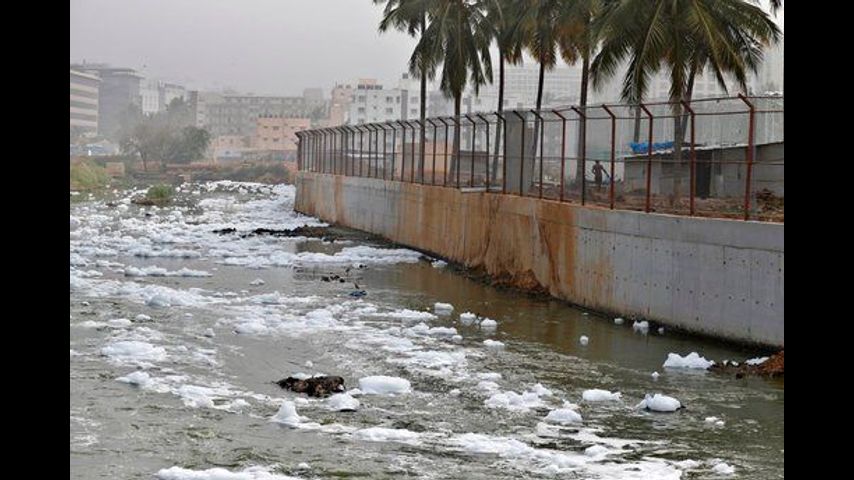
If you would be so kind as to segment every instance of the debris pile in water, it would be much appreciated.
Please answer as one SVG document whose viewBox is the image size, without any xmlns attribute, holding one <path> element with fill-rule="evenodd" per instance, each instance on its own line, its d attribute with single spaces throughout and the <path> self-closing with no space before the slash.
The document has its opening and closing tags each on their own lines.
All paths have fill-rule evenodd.
<svg viewBox="0 0 854 480">
<path fill-rule="evenodd" d="M 310 396 L 315 397 L 325 397 L 335 393 L 344 391 L 344 379 L 339 376 L 314 376 L 316 377 L 305 378 L 289 377 L 276 382 L 281 388 L 291 390 L 298 393 L 305 393 Z"/>
<path fill-rule="evenodd" d="M 710 366 L 710 371 L 714 371 L 722 373 L 734 373 L 737 378 L 742 378 L 747 375 L 753 375 L 769 377 L 782 377 L 784 374 L 784 350 L 781 351 L 760 362 L 753 362 L 747 361 L 739 364 L 732 362 L 724 362 Z"/>
</svg>

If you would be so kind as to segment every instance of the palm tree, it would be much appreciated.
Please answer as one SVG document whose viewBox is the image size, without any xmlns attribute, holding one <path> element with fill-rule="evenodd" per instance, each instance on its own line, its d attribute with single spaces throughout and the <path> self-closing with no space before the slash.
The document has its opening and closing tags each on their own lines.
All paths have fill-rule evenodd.
<svg viewBox="0 0 854 480">
<path fill-rule="evenodd" d="M 482 0 L 433 0 L 427 12 L 428 24 L 426 31 L 422 34 L 410 60 L 410 65 L 422 65 L 429 71 L 435 71 L 441 66 L 440 89 L 445 95 L 454 99 L 454 115 L 459 118 L 461 111 L 461 100 L 463 92 L 470 81 L 476 95 L 481 86 L 492 81 L 492 67 L 489 49 L 492 37 L 491 28 L 484 12 Z M 454 128 L 454 151 L 456 152 L 460 144 L 460 128 Z M 458 158 L 454 154 L 451 165 L 451 173 L 456 171 Z"/>
<path fill-rule="evenodd" d="M 557 49 L 559 32 L 555 25 L 564 0 L 523 0 L 523 10 L 520 17 L 520 32 L 524 46 L 530 54 L 540 64 L 536 105 L 536 110 L 540 110 L 542 106 L 544 75 L 545 71 L 553 68 L 557 61 Z"/>
<path fill-rule="evenodd" d="M 592 23 L 601 8 L 601 2 L 597 0 L 573 0 L 564 2 L 558 13 L 556 24 L 558 32 L 558 44 L 562 57 L 567 64 L 573 65 L 580 59 L 582 63 L 582 69 L 579 104 L 581 111 L 586 113 L 589 85 L 590 60 L 596 43 Z M 582 117 L 579 122 L 577 153 L 576 158 L 581 158 L 586 145 L 586 118 Z M 576 181 L 580 182 L 584 174 L 582 162 L 577 162 L 576 175 Z"/>
<path fill-rule="evenodd" d="M 512 0 L 493 0 L 486 3 L 487 20 L 492 29 L 492 34 L 498 47 L 499 55 L 498 103 L 497 110 L 499 114 L 503 113 L 505 81 L 505 62 L 514 65 L 521 63 L 522 59 L 522 39 L 519 28 L 520 2 Z M 492 168 L 492 182 L 497 178 L 498 162 L 501 134 L 501 124 L 499 121 L 496 125 L 496 131 L 494 145 L 495 153 Z"/>
<path fill-rule="evenodd" d="M 385 3 L 382 19 L 379 26 L 380 32 L 386 32 L 391 28 L 405 32 L 414 37 L 423 36 L 426 29 L 427 11 L 433 0 L 372 0 L 376 4 Z M 418 173 L 419 178 L 423 178 L 425 151 L 426 87 L 428 75 L 431 79 L 436 71 L 429 71 L 425 65 L 420 63 L 414 64 L 410 63 L 410 74 L 420 76 L 420 122 L 421 128 L 420 157 Z"/>
<path fill-rule="evenodd" d="M 771 10 L 772 13 L 776 15 L 776 13 L 781 7 L 782 9 L 782 0 L 770 0 Z"/>
<path fill-rule="evenodd" d="M 675 116 L 677 159 L 681 153 L 681 100 L 688 99 L 687 94 L 693 86 L 693 77 L 707 65 L 714 71 L 719 82 L 725 87 L 724 74 L 732 75 L 745 92 L 749 70 L 755 71 L 762 54 L 762 48 L 779 39 L 779 29 L 765 12 L 751 1 L 741 0 L 602 0 L 603 6 L 601 14 L 594 19 L 594 27 L 601 42 L 601 49 L 591 65 L 594 86 L 613 75 L 623 60 L 628 58 L 628 68 L 623 81 L 622 99 L 632 103 L 638 103 L 646 94 L 651 77 L 663 67 L 669 74 L 671 86 L 669 95 Z"/>
<path fill-rule="evenodd" d="M 557 61 L 557 48 L 559 37 L 559 31 L 556 26 L 556 22 L 565 0 L 523 0 L 522 5 L 523 10 L 520 17 L 520 33 L 524 45 L 528 52 L 539 64 L 538 88 L 535 107 L 538 112 L 542 109 L 542 102 L 545 71 L 553 68 Z M 537 116 L 534 123 L 534 130 L 531 145 L 534 157 L 536 155 L 540 134 L 540 129 L 545 127 Z M 535 162 L 531 162 L 529 168 L 532 176 Z M 524 151 L 521 156 L 524 158 Z"/>
</svg>

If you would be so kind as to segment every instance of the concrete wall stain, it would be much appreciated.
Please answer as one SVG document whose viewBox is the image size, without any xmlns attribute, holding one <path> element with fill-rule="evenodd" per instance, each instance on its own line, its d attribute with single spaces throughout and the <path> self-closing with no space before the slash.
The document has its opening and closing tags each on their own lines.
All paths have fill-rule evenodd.
<svg viewBox="0 0 854 480">
<path fill-rule="evenodd" d="M 738 341 L 783 347 L 783 274 L 782 225 L 625 212 L 526 197 L 481 192 L 465 193 L 453 188 L 302 172 L 298 174 L 295 210 L 331 222 L 381 235 L 392 241 L 425 251 L 491 275 L 497 282 L 529 290 L 540 291 L 585 307 L 626 316 L 637 315 L 688 330 Z M 723 261 L 732 251 L 743 252 L 745 262 Z"/>
</svg>

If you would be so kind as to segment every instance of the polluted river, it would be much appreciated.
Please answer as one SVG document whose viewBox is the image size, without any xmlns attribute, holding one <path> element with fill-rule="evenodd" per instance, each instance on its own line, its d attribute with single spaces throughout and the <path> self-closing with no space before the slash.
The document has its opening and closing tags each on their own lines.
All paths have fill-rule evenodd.
<svg viewBox="0 0 854 480">
<path fill-rule="evenodd" d="M 322 221 L 293 212 L 294 187 L 248 183 L 183 184 L 168 207 L 140 206 L 130 201 L 145 192 L 130 190 L 71 197 L 70 223 L 70 478 L 236 480 L 326 479 L 345 478 L 503 479 L 507 478 L 650 479 L 783 478 L 783 380 L 725 375 L 706 370 L 710 361 L 759 362 L 765 353 L 682 335 L 651 325 L 585 312 L 562 302 L 486 285 L 466 277 L 441 260 L 355 233 L 334 239 L 274 234 L 289 229 L 326 226 Z M 304 378 L 331 374 L 344 378 L 344 392 L 318 399 L 280 388 L 275 382 L 289 376 Z"/>
</svg>

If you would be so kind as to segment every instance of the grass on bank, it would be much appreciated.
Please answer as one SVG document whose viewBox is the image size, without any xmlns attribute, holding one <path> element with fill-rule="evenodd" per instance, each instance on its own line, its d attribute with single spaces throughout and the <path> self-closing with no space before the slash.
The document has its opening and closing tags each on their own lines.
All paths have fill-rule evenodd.
<svg viewBox="0 0 854 480">
<path fill-rule="evenodd" d="M 94 162 L 90 160 L 80 160 L 71 164 L 70 171 L 71 190 L 89 192 L 102 189 L 108 186 L 110 182 L 110 178 L 105 169 Z"/>
<path fill-rule="evenodd" d="M 175 192 L 172 186 L 164 184 L 158 184 L 149 188 L 144 198 L 147 203 L 158 205 L 161 205 L 169 203 L 173 197 Z"/>
</svg>

